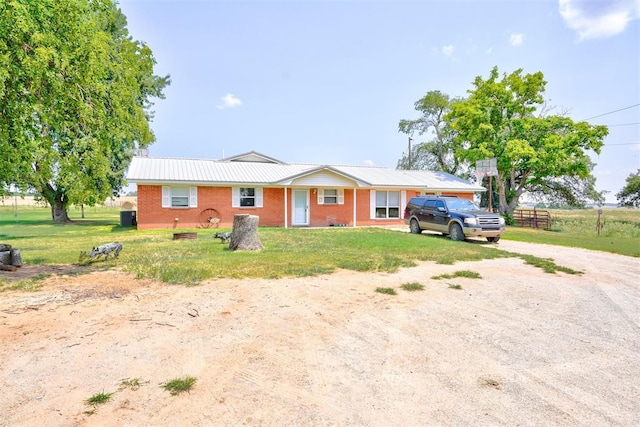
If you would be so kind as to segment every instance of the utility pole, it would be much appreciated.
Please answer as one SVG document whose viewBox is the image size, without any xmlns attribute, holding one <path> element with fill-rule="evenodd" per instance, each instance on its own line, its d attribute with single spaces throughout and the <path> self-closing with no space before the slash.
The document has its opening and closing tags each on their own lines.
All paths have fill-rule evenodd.
<svg viewBox="0 0 640 427">
<path fill-rule="evenodd" d="M 408 137 L 408 169 L 410 170 L 412 166 L 411 149 L 411 144 L 412 138 L 410 137 Z"/>
</svg>

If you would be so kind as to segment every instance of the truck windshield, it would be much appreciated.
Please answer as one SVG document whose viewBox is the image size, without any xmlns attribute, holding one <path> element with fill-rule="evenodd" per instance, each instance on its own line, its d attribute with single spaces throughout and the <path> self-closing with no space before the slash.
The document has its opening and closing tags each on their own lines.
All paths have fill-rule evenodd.
<svg viewBox="0 0 640 427">
<path fill-rule="evenodd" d="M 450 210 L 463 211 L 476 211 L 480 209 L 474 202 L 466 199 L 454 199 L 452 200 L 447 200 L 447 204 Z"/>
</svg>

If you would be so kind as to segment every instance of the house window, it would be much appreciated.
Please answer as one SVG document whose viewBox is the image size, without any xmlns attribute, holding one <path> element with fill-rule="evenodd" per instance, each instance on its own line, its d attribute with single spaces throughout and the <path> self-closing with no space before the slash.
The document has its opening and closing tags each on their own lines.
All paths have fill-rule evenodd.
<svg viewBox="0 0 640 427">
<path fill-rule="evenodd" d="M 189 195 L 188 188 L 184 187 L 185 188 L 179 187 L 171 188 L 171 207 L 189 207 Z"/>
<path fill-rule="evenodd" d="M 248 208 L 255 207 L 263 207 L 263 189 L 256 187 L 234 187 L 232 190 L 232 207 L 244 207 Z"/>
<path fill-rule="evenodd" d="M 166 208 L 197 207 L 197 187 L 171 186 L 162 186 L 162 207 Z"/>
<path fill-rule="evenodd" d="M 338 194 L 336 189 L 325 189 L 324 192 L 324 204 L 337 204 L 338 200 Z"/>
<path fill-rule="evenodd" d="M 336 204 L 344 204 L 344 189 L 318 189 L 318 201 L 317 201 L 319 205 Z"/>
<path fill-rule="evenodd" d="M 255 188 L 240 188 L 239 192 L 240 194 L 240 206 L 243 207 L 252 207 L 256 206 L 255 199 Z"/>
<path fill-rule="evenodd" d="M 400 191 L 376 191 L 375 202 L 375 218 L 400 218 Z"/>
</svg>

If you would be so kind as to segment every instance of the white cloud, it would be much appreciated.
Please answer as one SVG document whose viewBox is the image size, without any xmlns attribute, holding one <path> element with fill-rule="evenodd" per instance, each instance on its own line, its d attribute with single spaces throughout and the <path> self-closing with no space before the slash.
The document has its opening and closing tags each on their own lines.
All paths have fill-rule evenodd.
<svg viewBox="0 0 640 427">
<path fill-rule="evenodd" d="M 489 47 L 486 51 L 485 53 L 487 54 L 491 54 L 493 50 L 493 47 Z"/>
<path fill-rule="evenodd" d="M 509 43 L 513 46 L 519 46 L 523 43 L 525 36 L 523 33 L 512 33 L 509 38 Z"/>
<path fill-rule="evenodd" d="M 454 49 L 455 49 L 453 45 L 446 45 L 448 46 L 444 46 L 441 48 L 441 52 L 447 57 L 451 57 L 452 53 L 453 55 Z"/>
<path fill-rule="evenodd" d="M 243 104 L 242 100 L 241 100 L 232 94 L 231 93 L 227 93 L 227 94 L 220 98 L 222 100 L 222 104 L 216 105 L 216 108 L 221 110 L 223 109 L 234 108 L 239 106 Z"/>
<path fill-rule="evenodd" d="M 374 166 L 375 164 L 376 163 L 372 160 L 368 159 L 363 161 L 364 165 L 369 166 Z"/>
<path fill-rule="evenodd" d="M 636 0 L 592 1 L 586 0 L 559 0 L 559 11 L 567 26 L 577 32 L 580 40 L 592 39 L 609 37 L 623 32 L 631 21 L 640 18 L 640 3 Z"/>
</svg>

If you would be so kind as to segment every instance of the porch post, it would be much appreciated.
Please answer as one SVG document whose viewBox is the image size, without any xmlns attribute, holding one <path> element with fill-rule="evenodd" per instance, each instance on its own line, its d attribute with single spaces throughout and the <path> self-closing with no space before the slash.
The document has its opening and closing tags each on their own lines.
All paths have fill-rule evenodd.
<svg viewBox="0 0 640 427">
<path fill-rule="evenodd" d="M 355 186 L 353 189 L 353 226 L 355 229 L 356 225 L 356 219 L 357 215 L 356 206 L 357 206 L 356 201 L 357 188 Z"/>
<path fill-rule="evenodd" d="M 284 188 L 284 228 L 288 228 L 288 193 L 286 185 Z"/>
</svg>

